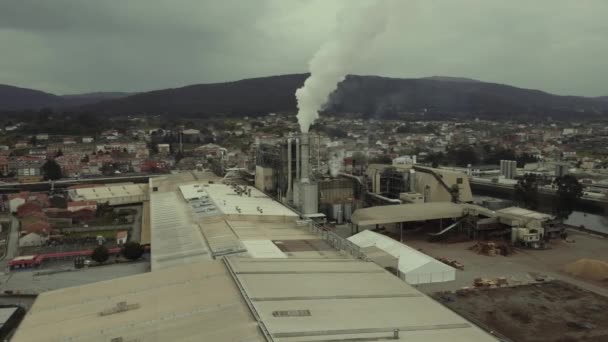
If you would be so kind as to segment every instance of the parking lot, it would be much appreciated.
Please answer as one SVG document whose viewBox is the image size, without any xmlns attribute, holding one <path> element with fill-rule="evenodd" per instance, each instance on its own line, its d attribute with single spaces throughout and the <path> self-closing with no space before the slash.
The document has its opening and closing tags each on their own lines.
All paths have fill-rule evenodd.
<svg viewBox="0 0 608 342">
<path fill-rule="evenodd" d="M 0 292 L 9 291 L 24 293 L 38 293 L 68 287 L 76 286 L 148 272 L 150 271 L 150 262 L 145 258 L 144 260 L 132 263 L 110 264 L 103 266 L 79 269 L 74 269 L 73 261 L 59 261 L 47 264 L 44 269 L 31 269 L 14 271 L 0 274 Z M 40 274 L 41 270 L 45 273 L 52 271 L 48 274 Z M 55 273 L 50 273 L 53 271 L 58 271 Z"/>
</svg>

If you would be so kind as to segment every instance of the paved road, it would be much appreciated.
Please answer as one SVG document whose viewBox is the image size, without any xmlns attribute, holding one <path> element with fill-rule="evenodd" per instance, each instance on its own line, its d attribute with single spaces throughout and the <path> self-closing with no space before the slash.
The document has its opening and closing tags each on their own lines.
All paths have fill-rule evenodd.
<svg viewBox="0 0 608 342">
<path fill-rule="evenodd" d="M 11 215 L 10 228 L 7 244 L 7 249 L 5 257 L 0 261 L 0 272 L 6 270 L 7 265 L 8 261 L 9 261 L 18 255 L 18 250 L 19 228 L 19 222 L 16 217 Z"/>
<path fill-rule="evenodd" d="M 140 242 L 141 241 L 142 221 L 142 205 L 135 205 L 131 206 L 121 207 L 121 209 L 126 208 L 133 209 L 137 211 L 137 212 L 134 216 L 134 220 L 132 226 L 132 228 L 130 232 L 131 236 L 130 241 Z"/>
</svg>

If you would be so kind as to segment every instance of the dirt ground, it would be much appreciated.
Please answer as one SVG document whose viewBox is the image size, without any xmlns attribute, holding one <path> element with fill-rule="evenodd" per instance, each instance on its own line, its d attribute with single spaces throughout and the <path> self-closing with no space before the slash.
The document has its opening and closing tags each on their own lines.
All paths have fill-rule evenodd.
<svg viewBox="0 0 608 342">
<path fill-rule="evenodd" d="M 423 252 L 433 257 L 443 257 L 456 260 L 464 264 L 464 270 L 457 270 L 455 281 L 444 283 L 438 283 L 419 285 L 418 289 L 426 293 L 431 293 L 439 291 L 452 291 L 472 285 L 475 278 L 483 278 L 506 277 L 511 285 L 520 285 L 533 282 L 536 275 L 544 275 L 551 279 L 558 279 L 608 297 L 608 283 L 588 280 L 571 276 L 563 271 L 564 265 L 584 258 L 608 261 L 608 239 L 592 236 L 585 233 L 570 231 L 568 240 L 574 242 L 566 242 L 560 239 L 552 242 L 549 249 L 543 250 L 517 249 L 514 255 L 508 256 L 492 256 L 480 255 L 468 249 L 476 243 L 473 241 L 453 243 L 431 242 L 424 236 L 408 235 L 405 239 L 406 244 Z"/>
<path fill-rule="evenodd" d="M 436 299 L 459 314 L 490 331 L 494 331 L 513 341 L 522 342 L 573 342 L 577 341 L 596 342 L 604 342 L 608 340 L 608 298 L 590 292 L 560 281 L 553 281 L 538 284 L 489 289 L 480 289 L 469 291 L 463 294 L 435 295 Z"/>
</svg>

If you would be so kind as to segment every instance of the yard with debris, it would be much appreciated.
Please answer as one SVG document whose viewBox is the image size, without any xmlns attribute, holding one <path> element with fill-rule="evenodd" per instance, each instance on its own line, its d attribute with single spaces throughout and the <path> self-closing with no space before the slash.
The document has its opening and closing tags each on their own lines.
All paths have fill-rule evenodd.
<svg viewBox="0 0 608 342">
<path fill-rule="evenodd" d="M 482 288 L 465 290 L 449 293 L 436 293 L 434 297 L 452 310 L 489 331 L 494 331 L 512 341 L 523 342 L 608 342 L 608 298 L 558 280 L 512 287 Z"/>
</svg>

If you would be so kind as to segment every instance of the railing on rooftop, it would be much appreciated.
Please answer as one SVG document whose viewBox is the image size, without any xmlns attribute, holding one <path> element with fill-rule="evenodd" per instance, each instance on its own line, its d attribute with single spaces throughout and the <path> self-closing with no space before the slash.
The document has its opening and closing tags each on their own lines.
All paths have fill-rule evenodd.
<svg viewBox="0 0 608 342">
<path fill-rule="evenodd" d="M 339 250 L 344 251 L 348 253 L 355 258 L 365 260 L 367 260 L 364 253 L 362 252 L 360 247 L 343 237 L 330 230 L 324 225 L 319 224 L 309 221 L 306 226 L 309 231 L 318 235 L 331 246 Z"/>
<path fill-rule="evenodd" d="M 299 215 L 307 224 L 301 226 L 296 224 L 296 227 L 301 228 L 305 226 L 307 230 L 319 236 L 324 240 L 332 247 L 348 253 L 355 258 L 369 261 L 361 250 L 361 248 L 355 244 L 332 231 L 324 225 L 319 224 L 314 222 L 310 219 L 305 217 L 303 213 L 288 203 L 279 201 L 269 194 L 262 190 L 258 189 L 270 198 L 277 201 Z"/>
</svg>

